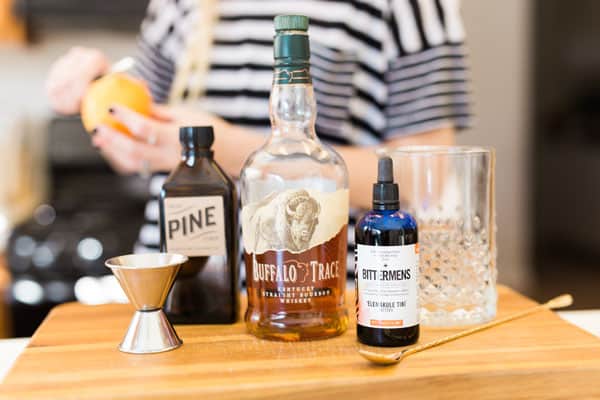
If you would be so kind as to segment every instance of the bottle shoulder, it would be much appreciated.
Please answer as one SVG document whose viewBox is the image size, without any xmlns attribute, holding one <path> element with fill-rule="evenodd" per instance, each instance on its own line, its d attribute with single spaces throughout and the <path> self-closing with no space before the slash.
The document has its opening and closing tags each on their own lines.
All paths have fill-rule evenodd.
<svg viewBox="0 0 600 400">
<path fill-rule="evenodd" d="M 214 159 L 205 159 L 196 161 L 194 164 L 189 165 L 184 161 L 180 162 L 176 168 L 171 173 L 165 181 L 165 184 L 170 184 L 177 181 L 202 182 L 224 182 L 231 183 L 232 181 L 230 177 L 226 174 Z"/>
<path fill-rule="evenodd" d="M 207 159 L 201 163 L 197 163 L 191 166 L 183 162 L 178 165 L 164 182 L 161 192 L 161 196 L 187 196 L 221 194 L 226 195 L 236 190 L 233 182 L 214 160 Z"/>
<path fill-rule="evenodd" d="M 310 160 L 322 164 L 326 163 L 337 164 L 346 168 L 344 160 L 337 152 L 334 148 L 318 140 L 307 138 L 300 139 L 294 138 L 270 138 L 260 147 L 253 152 L 248 158 L 245 164 L 244 169 L 249 166 L 254 166 L 258 164 L 268 164 L 283 160 Z"/>
<path fill-rule="evenodd" d="M 370 210 L 360 218 L 356 225 L 357 230 L 367 230 L 371 229 L 384 230 L 391 230 L 396 229 L 408 231 L 415 231 L 418 229 L 416 219 L 410 214 L 400 210 L 386 211 L 374 210 Z"/>
<path fill-rule="evenodd" d="M 249 157 L 241 172 L 240 177 L 243 204 L 254 201 L 258 201 L 271 193 L 289 189 L 310 188 L 324 192 L 330 192 L 348 188 L 348 174 L 346 166 L 342 158 L 331 148 L 315 140 L 275 140 L 271 139 Z"/>
</svg>

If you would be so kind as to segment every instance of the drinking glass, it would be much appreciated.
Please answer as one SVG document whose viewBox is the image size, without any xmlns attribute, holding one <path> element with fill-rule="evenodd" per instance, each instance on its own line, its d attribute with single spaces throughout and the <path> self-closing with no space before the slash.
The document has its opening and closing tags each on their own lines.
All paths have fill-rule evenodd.
<svg viewBox="0 0 600 400">
<path fill-rule="evenodd" d="M 496 284 L 496 240 L 494 179 L 495 173 L 495 152 L 492 148 L 463 146 L 408 146 L 381 150 L 379 155 L 387 155 L 393 158 L 395 177 L 400 187 L 401 208 L 417 218 L 420 254 L 419 298 L 421 309 L 421 324 L 431 326 L 455 326 L 482 323 L 490 320 L 495 316 L 497 299 Z"/>
</svg>

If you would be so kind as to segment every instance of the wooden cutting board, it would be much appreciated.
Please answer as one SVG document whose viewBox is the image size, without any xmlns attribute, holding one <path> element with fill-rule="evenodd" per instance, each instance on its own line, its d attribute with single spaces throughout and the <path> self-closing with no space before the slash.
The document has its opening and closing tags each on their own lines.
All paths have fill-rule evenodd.
<svg viewBox="0 0 600 400">
<path fill-rule="evenodd" d="M 116 349 L 133 313 L 129 305 L 86 306 L 73 303 L 56 307 L 40 327 L 0 388 L 0 398 L 54 398 L 58 399 L 125 398 L 324 399 L 335 398 L 355 399 L 372 398 L 419 399 L 423 398 L 448 399 L 512 399 L 559 398 L 565 399 L 600 398 L 600 340 L 570 324 L 548 311 L 411 356 L 396 367 L 373 366 L 358 356 L 353 320 L 347 333 L 331 340 L 297 343 L 262 341 L 246 334 L 243 323 L 227 326 L 176 326 L 185 344 L 176 351 L 151 355 L 129 355 Z M 531 306 L 534 302 L 505 287 L 499 287 L 499 316 Z M 428 341 L 455 331 L 447 329 L 424 329 L 420 341 Z"/>
</svg>

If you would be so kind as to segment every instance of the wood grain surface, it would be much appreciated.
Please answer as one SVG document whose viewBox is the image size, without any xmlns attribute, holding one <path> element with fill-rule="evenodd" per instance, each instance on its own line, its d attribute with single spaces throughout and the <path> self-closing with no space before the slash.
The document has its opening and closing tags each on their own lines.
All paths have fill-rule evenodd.
<svg viewBox="0 0 600 400">
<path fill-rule="evenodd" d="M 176 326 L 185 344 L 176 351 L 151 355 L 130 355 L 118 352 L 117 347 L 133 312 L 129 305 L 84 306 L 72 303 L 55 308 L 35 334 L 30 344 L 0 387 L 0 398 L 54 398 L 58 399 L 117 398 L 321 399 L 330 398 L 358 399 L 371 398 L 418 399 L 426 398 L 443 399 L 573 399 L 600 398 L 600 340 L 570 324 L 548 311 L 411 356 L 397 366 L 381 367 L 369 364 L 356 353 L 357 346 L 353 320 L 348 333 L 330 340 L 296 343 L 262 341 L 246 334 L 243 323 L 226 326 Z M 531 306 L 535 303 L 505 287 L 499 287 L 499 316 Z M 424 329 L 420 341 L 427 341 L 457 331 L 453 329 Z"/>
</svg>

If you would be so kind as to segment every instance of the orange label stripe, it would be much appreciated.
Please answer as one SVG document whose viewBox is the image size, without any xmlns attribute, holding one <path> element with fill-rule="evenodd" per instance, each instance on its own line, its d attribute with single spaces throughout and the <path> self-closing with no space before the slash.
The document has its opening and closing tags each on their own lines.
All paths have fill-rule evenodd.
<svg viewBox="0 0 600 400">
<path fill-rule="evenodd" d="M 370 320 L 370 325 L 377 326 L 403 326 L 403 320 Z"/>
</svg>

